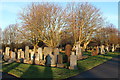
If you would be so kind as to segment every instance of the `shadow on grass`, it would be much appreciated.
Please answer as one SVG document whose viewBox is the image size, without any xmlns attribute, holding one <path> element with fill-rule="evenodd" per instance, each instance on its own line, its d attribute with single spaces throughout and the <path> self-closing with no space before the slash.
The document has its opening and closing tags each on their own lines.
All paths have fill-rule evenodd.
<svg viewBox="0 0 120 80">
<path fill-rule="evenodd" d="M 17 67 L 21 64 L 19 63 L 12 63 L 4 65 L 1 67 L 6 67 L 6 69 L 2 71 L 4 72 L 8 72 Z"/>
<path fill-rule="evenodd" d="M 32 78 L 44 79 L 42 80 L 47 79 L 52 80 L 53 78 L 53 74 L 51 68 L 52 67 L 45 67 L 45 68 L 41 66 L 35 65 L 30 65 L 30 67 L 24 72 L 23 73 L 20 77 L 20 78 L 27 79 L 25 78 L 29 79 L 31 78 L 34 79 Z M 38 68 L 41 67 L 40 69 Z M 43 69 L 44 69 L 44 70 L 43 71 Z"/>
</svg>

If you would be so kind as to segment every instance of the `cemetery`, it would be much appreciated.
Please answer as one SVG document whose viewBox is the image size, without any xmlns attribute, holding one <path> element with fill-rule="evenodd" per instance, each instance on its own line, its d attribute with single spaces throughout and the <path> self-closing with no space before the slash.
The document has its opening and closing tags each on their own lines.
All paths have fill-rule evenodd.
<svg viewBox="0 0 120 80">
<path fill-rule="evenodd" d="M 111 60 L 120 56 L 120 36 L 118 35 L 120 32 L 117 27 L 113 24 L 107 22 L 102 15 L 100 9 L 93 5 L 89 3 L 71 3 L 63 4 L 67 6 L 62 6 L 52 3 L 44 3 L 40 2 L 42 3 L 32 3 L 27 6 L 19 12 L 18 17 L 19 21 L 15 23 L 17 24 L 12 24 L 8 25 L 3 31 L 0 27 L 0 47 L 1 67 L 0 71 L 3 75 L 3 79 L 8 77 L 9 78 L 11 77 L 17 79 L 24 79 L 29 78 L 27 79 L 36 78 L 40 78 L 44 80 L 43 78 L 50 79 L 67 79 L 71 77 L 80 75 L 85 72 L 95 68 L 96 67 L 102 65 L 107 62 Z M 113 62 L 117 62 L 117 60 Z M 96 73 L 98 73 L 97 70 Z"/>
</svg>

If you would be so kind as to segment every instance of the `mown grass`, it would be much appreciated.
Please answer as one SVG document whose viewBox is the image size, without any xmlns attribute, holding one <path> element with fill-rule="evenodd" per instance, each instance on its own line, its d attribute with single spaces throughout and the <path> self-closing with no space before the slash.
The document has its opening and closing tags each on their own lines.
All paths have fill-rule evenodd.
<svg viewBox="0 0 120 80">
<path fill-rule="evenodd" d="M 19 63 L 3 64 L 1 65 L 3 65 L 2 70 L 3 68 L 3 72 L 8 72 L 8 73 L 13 75 L 17 77 L 24 78 L 55 78 L 64 79 L 69 77 L 74 76 L 80 73 L 90 69 L 107 61 L 113 58 L 114 57 L 118 57 L 116 56 L 120 55 L 120 53 L 111 53 L 110 51 L 110 53 L 102 55 L 92 56 L 89 55 L 89 52 L 88 55 L 88 56 L 91 56 L 86 59 L 77 61 L 79 62 L 78 63 L 78 70 L 72 70 L 60 68 L 44 67 L 45 66 L 34 65 Z M 87 53 L 84 54 L 87 55 Z"/>
</svg>

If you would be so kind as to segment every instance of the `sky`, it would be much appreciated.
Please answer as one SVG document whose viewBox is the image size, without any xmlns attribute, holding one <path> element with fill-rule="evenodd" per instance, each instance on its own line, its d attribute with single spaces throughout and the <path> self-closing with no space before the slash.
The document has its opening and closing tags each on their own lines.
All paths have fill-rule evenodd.
<svg viewBox="0 0 120 80">
<path fill-rule="evenodd" d="M 21 21 L 17 18 L 19 17 L 18 13 L 23 10 L 21 9 L 27 6 L 27 5 L 31 3 L 32 2 L 0 2 L 0 26 L 2 29 L 3 31 L 5 28 L 6 27 L 10 24 L 14 24 L 18 22 L 19 22 Z M 102 13 L 103 17 L 108 18 L 105 20 L 115 25 L 117 29 L 118 27 L 118 2 L 89 2 L 92 4 L 98 8 L 99 8 Z M 57 1 L 57 4 L 59 4 L 63 6 L 64 7 L 66 3 L 67 2 L 60 2 L 58 3 Z"/>
</svg>

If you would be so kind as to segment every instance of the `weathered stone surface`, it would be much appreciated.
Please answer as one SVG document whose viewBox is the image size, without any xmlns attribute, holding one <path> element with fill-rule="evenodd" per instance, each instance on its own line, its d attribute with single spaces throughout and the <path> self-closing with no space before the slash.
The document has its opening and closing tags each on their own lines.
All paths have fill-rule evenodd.
<svg viewBox="0 0 120 80">
<path fill-rule="evenodd" d="M 20 59 L 21 57 L 21 52 L 19 50 L 17 53 L 17 59 Z"/>
<path fill-rule="evenodd" d="M 58 64 L 63 64 L 63 57 L 60 53 L 58 56 Z"/>
<path fill-rule="evenodd" d="M 43 58 L 42 48 L 38 48 L 38 53 L 41 61 Z"/>
<path fill-rule="evenodd" d="M 25 49 L 25 59 L 29 60 L 29 46 L 26 46 Z"/>
<path fill-rule="evenodd" d="M 70 56 L 70 65 L 69 69 L 77 69 L 77 57 L 73 51 L 72 54 Z"/>
<path fill-rule="evenodd" d="M 35 59 L 34 58 L 34 52 L 33 50 L 30 54 L 31 60 Z"/>
<path fill-rule="evenodd" d="M 10 48 L 8 47 L 6 47 L 5 51 L 5 55 L 9 56 L 9 52 Z"/>
<path fill-rule="evenodd" d="M 12 54 L 11 58 L 14 59 L 16 59 L 16 55 L 15 52 L 10 53 Z"/>
<path fill-rule="evenodd" d="M 68 63 L 70 61 L 70 57 L 71 51 L 72 48 L 70 44 L 67 44 L 65 47 L 65 54 L 66 54 L 68 58 Z"/>
<path fill-rule="evenodd" d="M 24 51 L 21 51 L 21 58 L 25 59 L 23 58 L 25 58 Z"/>
<path fill-rule="evenodd" d="M 101 45 L 101 54 L 105 54 L 104 45 Z"/>
</svg>

